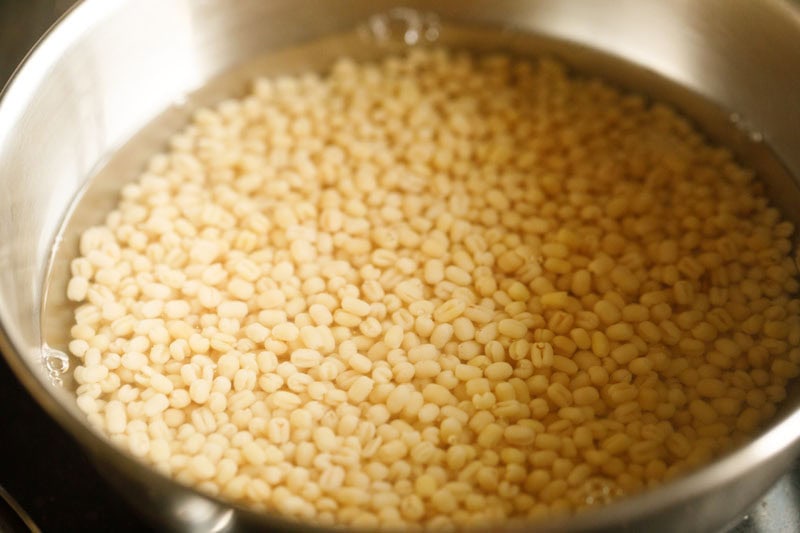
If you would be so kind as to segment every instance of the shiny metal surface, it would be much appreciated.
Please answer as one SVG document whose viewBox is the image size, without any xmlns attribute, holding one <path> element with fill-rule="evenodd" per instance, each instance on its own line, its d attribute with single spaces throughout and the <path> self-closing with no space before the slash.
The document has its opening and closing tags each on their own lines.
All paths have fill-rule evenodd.
<svg viewBox="0 0 800 533">
<path fill-rule="evenodd" d="M 145 468 L 88 429 L 68 392 L 50 382 L 59 375 L 59 362 L 42 350 L 41 305 L 46 270 L 57 233 L 75 195 L 112 154 L 157 115 L 161 117 L 136 146 L 125 146 L 128 164 L 111 161 L 119 180 L 133 178 L 144 146 L 156 147 L 165 137 L 164 124 L 179 125 L 187 110 L 170 106 L 220 73 L 258 59 L 267 51 L 351 29 L 396 6 L 392 1 L 190 0 L 84 0 L 38 46 L 6 89 L 0 104 L 0 200 L 0 262 L 0 345 L 14 370 L 38 401 L 89 450 L 109 478 L 141 507 L 142 512 L 175 529 L 220 531 L 263 527 L 281 520 L 230 507 L 180 486 Z M 734 111 L 746 136 L 766 141 L 794 176 L 800 176 L 800 106 L 795 105 L 800 89 L 800 18 L 797 7 L 774 0 L 708 0 L 700 3 L 663 0 L 481 0 L 472 2 L 411 0 L 402 4 L 422 12 L 434 11 L 442 20 L 502 28 L 510 49 L 529 47 L 528 33 L 559 39 L 556 49 L 580 68 L 606 72 L 620 83 L 657 90 L 659 75 L 684 89 L 669 92 L 714 133 L 713 123 L 689 92 L 705 97 L 724 110 Z M 713 531 L 732 521 L 790 466 L 800 447 L 800 412 L 795 401 L 772 427 L 750 445 L 676 483 L 583 515 L 537 526 L 537 530 L 604 531 Z M 787 179 L 776 179 L 770 186 L 784 209 L 797 204 L 797 187 Z M 593 48 L 647 68 L 652 74 L 648 76 L 582 49 Z M 743 151 L 753 148 L 739 139 Z M 201 97 L 213 100 L 214 90 Z"/>
<path fill-rule="evenodd" d="M 779 480 L 766 496 L 748 510 L 737 524 L 723 533 L 750 533 L 793 532 L 800 531 L 800 461 L 796 461 L 792 471 Z"/>
<path fill-rule="evenodd" d="M 30 517 L 28 514 L 10 494 L 0 484 L 0 530 L 9 532 L 22 531 L 29 531 L 32 533 L 40 533 L 41 531 L 34 521 Z"/>
</svg>

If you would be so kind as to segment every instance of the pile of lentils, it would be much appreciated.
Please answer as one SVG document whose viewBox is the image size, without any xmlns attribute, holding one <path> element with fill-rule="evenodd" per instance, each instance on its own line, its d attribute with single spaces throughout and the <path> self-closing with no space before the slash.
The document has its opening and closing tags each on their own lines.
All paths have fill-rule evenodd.
<svg viewBox="0 0 800 533">
<path fill-rule="evenodd" d="M 800 303 L 791 240 L 793 229 L 767 201 L 762 184 L 725 149 L 712 145 L 673 109 L 590 78 L 573 76 L 558 62 L 432 50 L 418 50 L 363 65 L 343 58 L 327 73 L 257 79 L 249 95 L 200 110 L 135 182 L 123 187 L 118 206 L 101 225 L 83 232 L 67 293 L 76 306 L 69 349 L 80 362 L 74 371 L 78 403 L 93 427 L 158 471 L 221 499 L 319 524 L 442 529 L 572 512 L 663 483 L 745 442 L 773 415 L 800 367 Z"/>
</svg>

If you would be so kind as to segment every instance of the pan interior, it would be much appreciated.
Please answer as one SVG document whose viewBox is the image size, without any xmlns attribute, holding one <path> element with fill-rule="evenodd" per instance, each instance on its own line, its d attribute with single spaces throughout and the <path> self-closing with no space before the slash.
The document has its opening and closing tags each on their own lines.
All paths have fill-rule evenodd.
<svg viewBox="0 0 800 533">
<path fill-rule="evenodd" d="M 88 227 L 101 223 L 117 201 L 119 192 L 123 185 L 136 179 L 150 156 L 164 149 L 170 136 L 186 125 L 195 110 L 230 97 L 241 97 L 254 77 L 309 72 L 325 72 L 336 59 L 346 55 L 362 62 L 402 51 L 410 46 L 436 46 L 476 52 L 502 52 L 521 57 L 553 56 L 581 74 L 600 77 L 617 86 L 672 105 L 688 117 L 712 142 L 731 148 L 740 163 L 755 170 L 764 182 L 770 199 L 786 218 L 796 225 L 800 222 L 800 210 L 791 208 L 800 204 L 800 192 L 795 181 L 758 132 L 751 131 L 743 120 L 730 110 L 725 109 L 650 71 L 625 61 L 570 42 L 521 32 L 452 24 L 435 20 L 424 20 L 416 39 L 409 38 L 407 26 L 399 32 L 389 24 L 391 38 L 382 37 L 374 19 L 367 24 L 347 33 L 328 37 L 270 53 L 229 70 L 166 109 L 99 166 L 75 198 L 59 232 L 47 270 L 41 320 L 43 346 L 55 353 L 66 354 L 74 308 L 65 298 L 70 261 L 76 256 L 78 237 Z M 795 382 L 775 420 L 780 420 L 800 406 L 800 390 Z M 70 354 L 68 368 L 64 368 L 61 378 L 66 389 L 75 390 L 70 370 L 80 363 Z"/>
</svg>

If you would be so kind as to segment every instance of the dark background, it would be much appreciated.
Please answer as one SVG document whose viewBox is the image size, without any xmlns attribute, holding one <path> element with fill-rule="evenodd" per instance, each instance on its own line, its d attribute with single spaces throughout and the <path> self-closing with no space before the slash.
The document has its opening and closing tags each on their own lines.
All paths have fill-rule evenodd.
<svg viewBox="0 0 800 533">
<path fill-rule="evenodd" d="M 0 483 L 27 512 L 36 524 L 45 532 L 70 531 L 145 531 L 150 529 L 95 471 L 86 456 L 68 435 L 31 399 L 0 356 Z M 0 0 L 0 87 L 5 82 L 27 51 L 47 29 L 54 20 L 68 9 L 74 0 Z M 794 470 L 787 475 L 727 533 L 787 533 L 800 532 L 800 465 L 796 464 Z M 0 514 L 0 531 L 4 530 L 4 523 Z"/>
</svg>

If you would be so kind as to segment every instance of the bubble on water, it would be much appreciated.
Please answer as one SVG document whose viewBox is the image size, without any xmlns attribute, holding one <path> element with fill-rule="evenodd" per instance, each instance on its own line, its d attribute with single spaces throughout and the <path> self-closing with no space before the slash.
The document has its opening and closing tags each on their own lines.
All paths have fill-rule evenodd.
<svg viewBox="0 0 800 533">
<path fill-rule="evenodd" d="M 587 479 L 579 492 L 583 498 L 582 505 L 587 506 L 591 506 L 603 504 L 607 504 L 615 500 L 624 495 L 624 491 L 619 487 L 615 481 L 598 477 L 595 477 Z"/>
<path fill-rule="evenodd" d="M 172 106 L 179 109 L 185 107 L 188 103 L 188 99 L 186 95 L 184 94 L 172 100 Z"/>
<path fill-rule="evenodd" d="M 441 29 L 439 17 L 435 13 L 418 11 L 410 8 L 398 7 L 385 12 L 374 15 L 369 18 L 364 26 L 358 29 L 362 36 L 380 45 L 391 45 L 412 46 L 434 42 L 439 38 Z"/>
<path fill-rule="evenodd" d="M 740 131 L 746 135 L 753 143 L 760 143 L 764 142 L 764 135 L 759 131 L 744 117 L 738 113 L 730 113 L 729 118 L 730 122 Z"/>
<path fill-rule="evenodd" d="M 62 386 L 63 382 L 61 378 L 69 369 L 69 359 L 66 354 L 58 350 L 46 346 L 42 348 L 41 358 L 43 365 L 47 372 L 51 382 L 55 386 Z"/>
</svg>

